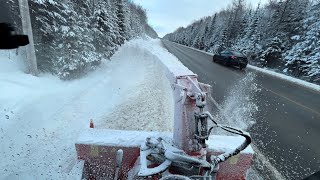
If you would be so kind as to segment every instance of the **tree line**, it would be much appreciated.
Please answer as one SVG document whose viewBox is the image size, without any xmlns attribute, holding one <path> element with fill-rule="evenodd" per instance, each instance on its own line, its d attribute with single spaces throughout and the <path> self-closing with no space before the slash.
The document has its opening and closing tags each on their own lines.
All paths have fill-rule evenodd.
<svg viewBox="0 0 320 180">
<path fill-rule="evenodd" d="M 164 38 L 181 44 L 214 53 L 217 53 L 225 49 L 230 49 L 239 51 L 246 55 L 249 59 L 250 64 L 262 67 L 266 67 L 282 73 L 301 78 L 314 83 L 320 84 L 320 0 L 271 0 L 266 4 L 262 6 L 259 4 L 256 9 L 246 4 L 245 0 L 234 0 L 229 7 L 211 16 L 202 18 L 185 27 L 180 27 L 174 32 L 166 35 Z"/>
<path fill-rule="evenodd" d="M 151 37 L 158 37 L 157 33 L 148 25 L 146 11 L 141 7 L 128 0 L 89 0 L 85 1 L 73 0 L 29 0 L 30 11 L 36 51 L 38 67 L 41 72 L 49 72 L 57 75 L 62 79 L 72 79 L 83 75 L 99 66 L 103 59 L 109 59 L 124 42 L 139 36 L 147 35 Z M 16 27 L 20 27 L 21 32 L 21 23 L 18 0 L 9 0 L 8 3 L 12 12 L 11 16 Z"/>
</svg>

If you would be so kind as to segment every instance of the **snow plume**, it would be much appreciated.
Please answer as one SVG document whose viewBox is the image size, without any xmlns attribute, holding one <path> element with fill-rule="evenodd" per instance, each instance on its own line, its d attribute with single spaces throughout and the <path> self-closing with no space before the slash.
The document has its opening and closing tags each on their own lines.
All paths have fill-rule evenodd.
<svg viewBox="0 0 320 180">
<path fill-rule="evenodd" d="M 254 114 L 258 111 L 258 107 L 255 103 L 254 98 L 255 100 L 255 94 L 260 90 L 255 82 L 256 75 L 252 73 L 248 73 L 247 75 L 231 88 L 225 100 L 221 105 L 219 114 L 217 115 L 220 120 L 220 123 L 236 127 L 245 130 L 251 127 L 255 123 L 255 119 L 253 118 Z"/>
</svg>

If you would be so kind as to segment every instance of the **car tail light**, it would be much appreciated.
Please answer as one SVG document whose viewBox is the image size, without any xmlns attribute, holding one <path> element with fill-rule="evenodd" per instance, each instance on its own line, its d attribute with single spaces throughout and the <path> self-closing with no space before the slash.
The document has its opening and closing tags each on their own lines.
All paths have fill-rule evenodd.
<svg viewBox="0 0 320 180">
<path fill-rule="evenodd" d="M 236 56 L 231 56 L 232 59 L 236 59 Z"/>
</svg>

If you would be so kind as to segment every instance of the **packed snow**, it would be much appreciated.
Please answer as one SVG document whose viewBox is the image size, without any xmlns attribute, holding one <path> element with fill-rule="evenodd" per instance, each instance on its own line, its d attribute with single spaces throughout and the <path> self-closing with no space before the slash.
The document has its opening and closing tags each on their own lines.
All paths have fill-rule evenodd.
<svg viewBox="0 0 320 180">
<path fill-rule="evenodd" d="M 72 167 L 81 167 L 81 162 L 77 163 L 74 145 L 80 132 L 89 127 L 89 120 L 93 118 L 96 128 L 105 128 L 156 131 L 172 131 L 173 106 L 170 82 L 166 80 L 164 71 L 154 57 L 170 57 L 169 53 L 161 47 L 159 40 L 147 40 L 139 39 L 128 42 L 120 48 L 110 61 L 105 60 L 101 66 L 96 71 L 81 79 L 70 81 L 62 81 L 52 75 L 42 74 L 38 78 L 24 73 L 19 58 L 15 58 L 15 51 L 1 51 L 0 66 L 0 84 L 1 88 L 0 99 L 0 136 L 1 140 L 0 151 L 2 158 L 0 165 L 0 179 L 73 179 L 78 176 L 79 170 Z"/>
<path fill-rule="evenodd" d="M 156 138 L 160 137 L 171 142 L 172 140 L 173 134 L 169 132 L 157 132 L 135 131 L 124 131 L 104 129 L 94 130 L 88 129 L 83 132 L 77 140 L 77 144 L 86 144 L 105 145 L 114 146 L 119 145 L 125 147 L 139 147 L 146 139 L 146 137 L 152 137 Z M 211 149 L 217 152 L 224 152 L 231 151 L 237 148 L 244 140 L 244 138 L 240 136 L 230 136 L 212 135 L 207 142 L 210 148 Z M 253 154 L 254 152 L 251 146 L 249 146 L 241 152 L 244 153 Z"/>
</svg>

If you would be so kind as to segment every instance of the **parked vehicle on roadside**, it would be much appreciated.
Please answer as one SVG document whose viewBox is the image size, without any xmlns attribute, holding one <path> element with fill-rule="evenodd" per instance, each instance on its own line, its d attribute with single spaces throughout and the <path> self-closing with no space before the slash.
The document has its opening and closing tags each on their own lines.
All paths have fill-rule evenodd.
<svg viewBox="0 0 320 180">
<path fill-rule="evenodd" d="M 226 66 L 238 66 L 240 70 L 247 67 L 248 61 L 246 56 L 245 56 L 241 53 L 234 51 L 226 50 L 214 55 L 213 58 L 213 62 L 215 62 L 220 63 Z"/>
</svg>

